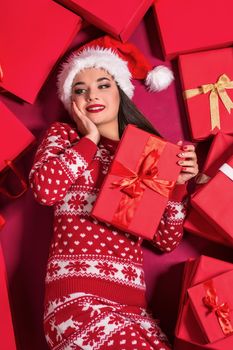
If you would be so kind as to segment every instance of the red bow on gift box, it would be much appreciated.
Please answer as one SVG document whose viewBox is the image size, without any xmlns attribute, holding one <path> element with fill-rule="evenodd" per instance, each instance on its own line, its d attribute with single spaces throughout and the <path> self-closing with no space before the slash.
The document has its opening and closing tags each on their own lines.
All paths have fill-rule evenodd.
<svg viewBox="0 0 233 350">
<path fill-rule="evenodd" d="M 146 186 L 155 191 L 166 197 L 169 197 L 170 192 L 174 185 L 173 181 L 164 180 L 158 178 L 158 172 L 157 163 L 160 156 L 157 150 L 152 150 L 143 160 L 139 168 L 138 173 L 126 167 L 122 164 L 118 162 L 115 162 L 114 167 L 111 172 L 124 178 L 118 181 L 113 182 L 113 186 L 120 187 L 123 192 L 134 198 L 142 195 L 146 187 Z"/>
<path fill-rule="evenodd" d="M 206 295 L 207 296 L 203 297 L 203 301 L 204 305 L 208 308 L 210 312 L 215 312 L 216 315 L 219 323 L 222 330 L 225 335 L 230 335 L 233 331 L 233 330 L 230 318 L 230 308 L 227 302 L 219 303 L 218 301 L 218 297 L 216 291 L 217 290 L 213 287 L 213 283 L 211 280 L 207 282 L 204 285 L 206 289 Z"/>
<path fill-rule="evenodd" d="M 166 144 L 164 140 L 159 140 L 154 137 L 149 137 L 141 156 L 137 164 L 135 172 L 116 160 L 113 163 L 110 172 L 111 175 L 115 175 L 121 177 L 121 179 L 112 183 L 113 188 L 119 187 L 123 193 L 123 195 L 118 207 L 114 215 L 113 222 L 124 227 L 128 227 L 132 219 L 142 197 L 146 187 L 158 193 L 167 198 L 169 197 L 170 193 L 174 186 L 175 182 L 158 178 L 158 162 Z"/>
</svg>

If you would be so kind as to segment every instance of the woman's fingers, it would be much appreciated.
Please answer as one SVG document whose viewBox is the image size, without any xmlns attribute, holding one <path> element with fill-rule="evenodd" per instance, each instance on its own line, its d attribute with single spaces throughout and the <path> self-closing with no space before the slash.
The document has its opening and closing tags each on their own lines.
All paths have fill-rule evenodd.
<svg viewBox="0 0 233 350">
<path fill-rule="evenodd" d="M 183 167 L 192 167 L 196 166 L 196 162 L 192 160 L 184 160 L 180 161 L 177 163 Z"/>
<path fill-rule="evenodd" d="M 196 167 L 186 167 L 182 168 L 182 169 L 181 173 L 185 173 L 194 174 L 196 175 L 198 172 Z"/>
<path fill-rule="evenodd" d="M 176 155 L 180 158 L 177 163 L 182 167 L 181 172 L 178 178 L 177 183 L 184 183 L 186 182 L 198 174 L 198 169 L 197 156 L 195 150 L 195 146 L 190 144 L 191 145 L 183 145 L 181 140 L 177 143 L 181 148 L 181 149 L 180 153 Z"/>
<path fill-rule="evenodd" d="M 193 159 L 197 159 L 197 156 L 195 152 L 193 151 L 186 151 L 188 152 L 183 152 L 178 154 L 178 157 L 182 158 Z"/>
<path fill-rule="evenodd" d="M 195 146 L 190 144 L 191 145 L 186 145 L 182 147 L 184 151 L 195 151 Z"/>
</svg>

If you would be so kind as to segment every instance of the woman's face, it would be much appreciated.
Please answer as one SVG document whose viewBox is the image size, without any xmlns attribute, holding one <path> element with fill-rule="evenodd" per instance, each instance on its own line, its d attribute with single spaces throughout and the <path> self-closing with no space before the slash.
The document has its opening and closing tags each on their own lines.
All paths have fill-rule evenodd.
<svg viewBox="0 0 233 350">
<path fill-rule="evenodd" d="M 115 81 L 109 73 L 102 69 L 94 68 L 87 68 L 77 74 L 74 80 L 72 88 L 72 99 L 76 104 L 81 111 L 85 115 L 98 126 L 98 125 L 110 123 L 118 118 L 118 113 L 120 102 L 120 97 L 118 88 Z"/>
</svg>

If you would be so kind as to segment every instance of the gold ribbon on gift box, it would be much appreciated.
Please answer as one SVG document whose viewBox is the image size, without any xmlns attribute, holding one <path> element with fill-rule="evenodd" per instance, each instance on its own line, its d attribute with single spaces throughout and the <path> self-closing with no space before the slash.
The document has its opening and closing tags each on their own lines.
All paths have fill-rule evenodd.
<svg viewBox="0 0 233 350">
<path fill-rule="evenodd" d="M 184 92 L 184 98 L 187 99 L 194 97 L 201 94 L 205 94 L 210 92 L 209 98 L 210 102 L 211 127 L 211 131 L 216 127 L 221 128 L 220 124 L 219 101 L 219 97 L 230 115 L 232 108 L 233 110 L 233 102 L 227 93 L 226 89 L 233 89 L 233 83 L 230 79 L 226 74 L 222 74 L 219 78 L 217 82 L 212 84 L 204 84 L 197 88 L 186 90 Z"/>
</svg>

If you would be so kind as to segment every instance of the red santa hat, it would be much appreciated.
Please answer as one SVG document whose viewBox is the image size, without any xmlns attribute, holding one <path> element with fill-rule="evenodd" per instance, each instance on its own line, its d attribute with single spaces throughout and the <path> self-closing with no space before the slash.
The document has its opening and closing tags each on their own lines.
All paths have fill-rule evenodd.
<svg viewBox="0 0 233 350">
<path fill-rule="evenodd" d="M 145 85 L 148 87 L 149 91 L 160 91 L 168 87 L 174 78 L 172 71 L 167 67 L 160 65 L 154 68 L 152 66 L 143 55 L 137 47 L 130 43 L 123 43 L 107 35 L 89 42 L 73 53 L 63 65 L 58 77 L 58 93 L 61 100 L 68 111 L 70 111 L 71 105 L 72 84 L 75 77 L 80 71 L 86 68 L 101 68 L 107 71 L 112 76 L 119 86 L 126 94 L 129 98 L 133 98 L 134 88 L 131 79 L 145 80 Z"/>
</svg>

